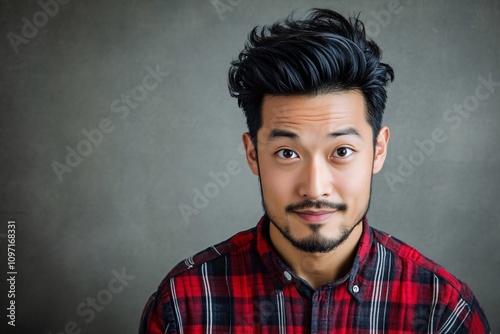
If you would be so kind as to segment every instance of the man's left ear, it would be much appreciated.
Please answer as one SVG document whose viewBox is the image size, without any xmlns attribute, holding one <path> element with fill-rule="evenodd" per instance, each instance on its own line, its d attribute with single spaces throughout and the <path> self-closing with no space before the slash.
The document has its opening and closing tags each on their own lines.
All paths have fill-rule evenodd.
<svg viewBox="0 0 500 334">
<path fill-rule="evenodd" d="M 373 174 L 377 174 L 382 169 L 387 153 L 387 149 L 390 136 L 390 132 L 388 126 L 382 126 L 377 137 L 377 140 L 375 144 L 374 156 L 373 167 Z"/>
</svg>

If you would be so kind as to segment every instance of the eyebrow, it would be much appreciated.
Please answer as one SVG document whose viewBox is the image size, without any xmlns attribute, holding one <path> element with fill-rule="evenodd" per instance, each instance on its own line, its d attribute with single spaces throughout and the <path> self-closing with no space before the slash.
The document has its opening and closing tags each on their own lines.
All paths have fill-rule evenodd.
<svg viewBox="0 0 500 334">
<path fill-rule="evenodd" d="M 270 133 L 267 140 L 268 142 L 281 137 L 289 138 L 293 140 L 298 140 L 299 138 L 299 136 L 295 133 L 287 130 L 279 129 L 272 129 Z"/>
<path fill-rule="evenodd" d="M 361 138 L 361 136 L 355 128 L 351 127 L 344 129 L 339 131 L 330 133 L 328 136 L 334 138 L 341 136 L 348 135 L 353 135 L 358 137 Z"/>
<path fill-rule="evenodd" d="M 272 129 L 267 139 L 268 142 L 278 138 L 283 137 L 291 139 L 295 141 L 300 140 L 299 136 L 295 133 L 291 131 L 282 129 Z M 338 131 L 332 132 L 328 134 L 328 137 L 332 138 L 336 138 L 341 136 L 352 135 L 356 136 L 360 138 L 361 138 L 361 136 L 358 131 L 354 128 L 352 127 L 348 127 L 350 128 L 343 129 Z"/>
</svg>

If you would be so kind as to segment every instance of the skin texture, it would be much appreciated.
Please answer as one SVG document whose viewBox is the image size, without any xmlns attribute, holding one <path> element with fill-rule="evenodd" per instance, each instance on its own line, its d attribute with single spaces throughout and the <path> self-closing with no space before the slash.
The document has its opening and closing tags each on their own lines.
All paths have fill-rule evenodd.
<svg viewBox="0 0 500 334">
<path fill-rule="evenodd" d="M 253 144 L 249 133 L 242 134 L 248 165 L 253 173 L 259 176 L 264 209 L 271 221 L 269 234 L 272 243 L 280 255 L 295 272 L 315 289 L 345 275 L 351 267 L 362 231 L 361 220 L 368 210 L 370 197 L 372 176 L 380 171 L 385 160 L 390 133 L 388 127 L 382 126 L 374 148 L 372 130 L 366 118 L 366 108 L 363 96 L 357 89 L 312 96 L 265 96 L 262 105 L 262 115 L 263 123 L 257 134 L 257 149 Z"/>
</svg>

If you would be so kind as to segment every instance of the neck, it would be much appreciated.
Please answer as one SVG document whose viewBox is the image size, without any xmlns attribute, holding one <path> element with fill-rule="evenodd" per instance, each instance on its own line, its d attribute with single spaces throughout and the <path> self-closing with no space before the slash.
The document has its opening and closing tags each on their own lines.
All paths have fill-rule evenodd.
<svg viewBox="0 0 500 334">
<path fill-rule="evenodd" d="M 314 290 L 324 285 L 343 277 L 349 272 L 352 267 L 356 254 L 357 247 L 363 230 L 363 224 L 360 223 L 355 226 L 348 238 L 335 249 L 326 253 L 311 253 L 302 251 L 294 247 L 282 234 L 273 223 L 269 224 L 271 241 L 280 256 L 297 275 L 309 283 Z"/>
</svg>

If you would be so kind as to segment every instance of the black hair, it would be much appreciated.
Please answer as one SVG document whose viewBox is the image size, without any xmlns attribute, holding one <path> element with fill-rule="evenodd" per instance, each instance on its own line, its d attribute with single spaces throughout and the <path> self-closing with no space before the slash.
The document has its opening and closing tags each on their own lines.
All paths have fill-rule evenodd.
<svg viewBox="0 0 500 334">
<path fill-rule="evenodd" d="M 248 129 L 253 142 L 257 146 L 257 132 L 262 126 L 261 108 L 264 95 L 317 95 L 331 92 L 357 89 L 363 94 L 367 112 L 367 120 L 373 131 L 374 145 L 380 128 L 387 98 L 385 86 L 394 79 L 394 72 L 391 66 L 381 62 L 381 51 L 375 42 L 367 38 L 364 25 L 359 19 L 359 14 L 348 19 L 333 10 L 315 8 L 304 20 L 295 20 L 292 13 L 283 20 L 268 26 L 256 27 L 250 32 L 244 48 L 237 60 L 233 60 L 230 67 L 228 87 L 231 96 L 236 98 L 246 117 Z"/>
</svg>

